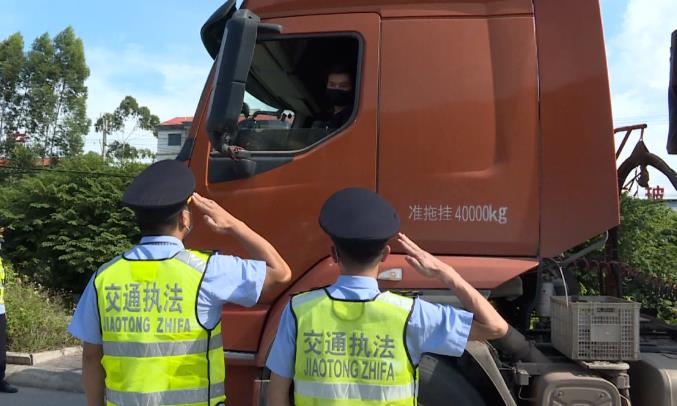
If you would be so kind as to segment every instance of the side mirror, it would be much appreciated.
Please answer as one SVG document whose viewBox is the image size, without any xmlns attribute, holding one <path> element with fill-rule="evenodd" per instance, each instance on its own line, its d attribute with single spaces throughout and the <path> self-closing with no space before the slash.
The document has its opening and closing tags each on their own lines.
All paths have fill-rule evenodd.
<svg viewBox="0 0 677 406">
<path fill-rule="evenodd" d="M 202 41 L 205 48 L 211 57 L 214 59 L 218 56 L 225 26 L 227 22 L 233 15 L 237 9 L 236 4 L 236 0 L 227 0 L 224 4 L 217 9 L 204 24 L 200 32 Z"/>
<path fill-rule="evenodd" d="M 668 94 L 669 118 L 669 127 L 667 149 L 668 154 L 677 154 L 677 61 L 674 60 L 677 56 L 677 30 L 674 30 L 671 37 L 670 78 Z"/>
<path fill-rule="evenodd" d="M 210 97 L 206 126 L 212 145 L 218 152 L 223 152 L 223 148 L 236 134 L 239 117 L 242 110 L 246 83 L 254 52 L 258 30 L 281 32 L 281 26 L 270 24 L 261 24 L 259 17 L 247 9 L 236 11 L 226 24 L 217 59 L 213 90 Z"/>
</svg>

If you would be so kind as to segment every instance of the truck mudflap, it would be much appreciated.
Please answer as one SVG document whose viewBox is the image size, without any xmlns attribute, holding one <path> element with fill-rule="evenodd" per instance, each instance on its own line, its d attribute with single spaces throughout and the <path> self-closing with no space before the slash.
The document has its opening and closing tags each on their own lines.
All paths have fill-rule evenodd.
<svg viewBox="0 0 677 406">
<path fill-rule="evenodd" d="M 516 403 L 499 370 L 486 342 L 476 341 L 468 341 L 466 348 L 466 352 L 474 359 L 486 375 L 490 380 L 500 396 L 505 406 L 516 406 Z"/>
<path fill-rule="evenodd" d="M 472 341 L 467 344 L 464 354 L 460 357 L 450 357 L 431 353 L 427 353 L 422 356 L 419 365 L 419 381 L 418 404 L 422 406 L 442 406 L 453 405 L 476 406 L 493 406 L 500 405 L 511 406 L 516 404 L 498 368 L 489 346 L 486 342 Z"/>
</svg>

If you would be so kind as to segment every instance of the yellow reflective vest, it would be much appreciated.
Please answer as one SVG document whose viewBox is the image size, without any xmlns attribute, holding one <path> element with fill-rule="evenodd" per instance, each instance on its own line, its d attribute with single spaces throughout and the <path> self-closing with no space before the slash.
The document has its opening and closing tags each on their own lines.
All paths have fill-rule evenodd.
<svg viewBox="0 0 677 406">
<path fill-rule="evenodd" d="M 107 405 L 218 405 L 225 401 L 224 385 L 225 371 L 220 322 L 211 330 L 201 325 L 197 317 L 197 297 L 209 255 L 197 251 L 183 250 L 171 258 L 160 260 L 129 260 L 122 257 L 112 261 L 98 272 L 94 281 L 103 342 L 103 355 L 102 364 L 105 370 L 106 397 Z"/>
<path fill-rule="evenodd" d="M 291 307 L 297 326 L 294 386 L 296 405 L 416 405 L 417 373 L 406 348 L 406 328 L 414 303 L 413 299 L 386 292 L 377 295 L 374 299 L 365 301 L 353 301 L 331 298 L 324 288 L 296 295 L 292 298 Z"/>
<path fill-rule="evenodd" d="M 5 273 L 1 257 L 0 259 L 0 305 L 4 305 L 4 289 L 5 277 Z"/>
</svg>

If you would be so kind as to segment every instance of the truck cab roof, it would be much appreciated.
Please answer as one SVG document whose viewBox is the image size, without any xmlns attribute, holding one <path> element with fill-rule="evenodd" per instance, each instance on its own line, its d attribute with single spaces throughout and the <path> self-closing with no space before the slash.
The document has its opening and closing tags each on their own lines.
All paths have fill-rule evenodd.
<svg viewBox="0 0 677 406">
<path fill-rule="evenodd" d="M 246 0 L 242 7 L 253 11 L 262 18 L 280 17 L 302 15 L 376 12 L 384 18 L 409 17 L 474 16 L 485 16 L 527 14 L 533 13 L 533 2 L 529 0 L 470 0 L 424 1 L 416 2 L 401 0 L 366 0 Z"/>
</svg>

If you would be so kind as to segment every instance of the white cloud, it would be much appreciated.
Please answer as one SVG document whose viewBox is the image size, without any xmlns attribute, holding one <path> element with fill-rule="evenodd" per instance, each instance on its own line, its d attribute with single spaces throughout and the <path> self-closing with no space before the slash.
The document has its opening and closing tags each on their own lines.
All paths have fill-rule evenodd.
<svg viewBox="0 0 677 406">
<path fill-rule="evenodd" d="M 673 168 L 677 168 L 677 156 L 667 154 L 665 149 L 668 125 L 667 92 L 669 77 L 669 53 L 671 32 L 676 29 L 677 0 L 629 0 L 622 17 L 618 34 L 612 38 L 607 38 L 607 53 L 611 86 L 614 121 L 615 126 L 619 126 L 645 122 L 649 125 L 645 135 L 645 141 L 650 151 L 660 156 Z M 665 188 L 667 195 L 677 197 L 677 193 L 664 176 L 657 171 L 651 170 L 651 185 L 660 185 Z M 635 138 L 632 143 L 626 147 L 625 156 L 631 151 Z"/>
<path fill-rule="evenodd" d="M 112 112 L 126 95 L 134 96 L 139 103 L 146 106 L 163 121 L 178 116 L 189 116 L 193 115 L 210 67 L 209 59 L 205 58 L 197 62 L 187 62 L 183 55 L 155 55 L 137 45 L 131 44 L 118 52 L 106 48 L 96 47 L 86 49 L 87 60 L 91 73 L 87 83 L 89 93 L 88 100 L 88 116 L 94 120 L 103 112 Z M 155 139 L 150 133 L 138 132 L 127 136 L 131 144 L 137 147 L 156 149 Z M 86 138 L 85 150 L 101 151 L 101 135 L 93 132 L 93 128 Z M 153 83 L 144 84 L 142 80 L 148 80 Z"/>
</svg>

